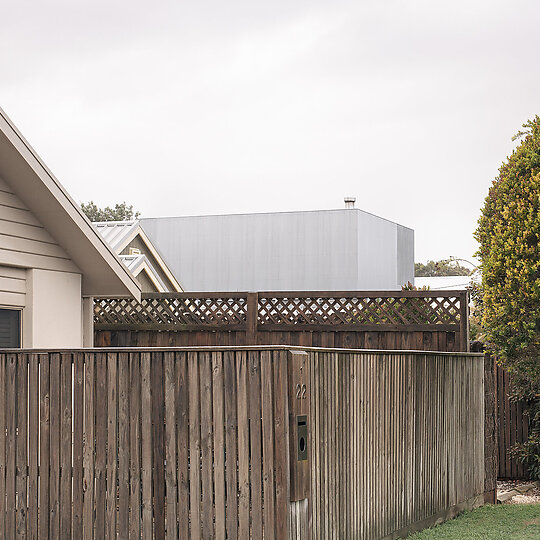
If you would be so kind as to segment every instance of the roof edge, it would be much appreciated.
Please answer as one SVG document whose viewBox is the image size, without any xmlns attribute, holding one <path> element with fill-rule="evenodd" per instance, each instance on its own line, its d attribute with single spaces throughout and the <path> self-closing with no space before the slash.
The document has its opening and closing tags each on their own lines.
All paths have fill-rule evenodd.
<svg viewBox="0 0 540 540">
<path fill-rule="evenodd" d="M 16 152 L 17 151 L 51 195 L 58 203 L 64 211 L 66 215 L 87 239 L 109 267 L 119 279 L 128 293 L 139 300 L 141 292 L 139 284 L 122 262 L 112 250 L 98 232 L 92 226 L 88 218 L 47 166 L 16 127 L 1 107 L 0 109 L 0 118 L 8 127 L 11 133 L 2 130 Z M 17 142 L 27 153 L 27 157 L 18 147 Z M 85 270 L 81 269 L 83 276 Z"/>
</svg>

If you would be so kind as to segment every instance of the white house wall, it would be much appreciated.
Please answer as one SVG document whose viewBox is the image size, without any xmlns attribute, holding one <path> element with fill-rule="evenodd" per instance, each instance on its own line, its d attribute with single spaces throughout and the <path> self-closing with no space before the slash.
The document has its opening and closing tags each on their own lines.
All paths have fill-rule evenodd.
<svg viewBox="0 0 540 540">
<path fill-rule="evenodd" d="M 82 297 L 81 290 L 81 274 L 35 269 L 29 269 L 27 273 L 27 289 L 28 299 L 27 306 L 23 312 L 23 346 L 35 348 L 77 348 L 83 345 Z"/>
</svg>

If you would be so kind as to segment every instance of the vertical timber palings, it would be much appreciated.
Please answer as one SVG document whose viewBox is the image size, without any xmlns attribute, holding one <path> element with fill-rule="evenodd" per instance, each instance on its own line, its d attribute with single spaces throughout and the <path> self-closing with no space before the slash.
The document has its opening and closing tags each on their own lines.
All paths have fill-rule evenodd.
<svg viewBox="0 0 540 540">
<path fill-rule="evenodd" d="M 17 402 L 16 411 L 17 430 L 16 447 L 16 487 L 17 495 L 15 507 L 16 513 L 16 538 L 21 539 L 26 539 L 27 489 L 27 421 L 28 367 L 27 354 L 17 354 L 17 375 L 16 398 Z"/>
<path fill-rule="evenodd" d="M 174 352 L 164 352 L 164 359 L 165 413 L 165 439 L 164 437 L 166 466 L 165 475 L 167 504 L 166 509 L 166 536 L 167 540 L 178 539 L 177 526 L 177 489 L 178 485 L 176 471 L 177 456 L 176 451 L 176 415 L 175 384 L 176 380 L 175 373 L 175 359 Z"/>
<path fill-rule="evenodd" d="M 260 351 L 262 391 L 261 393 L 262 425 L 262 435 L 263 449 L 262 447 L 264 509 L 263 507 L 264 538 L 275 538 L 275 495 L 274 474 L 275 470 L 274 441 L 273 394 L 273 361 L 271 351 Z"/>
<path fill-rule="evenodd" d="M 72 353 L 61 353 L 60 383 L 60 495 L 60 538 L 67 540 L 71 538 L 72 516 L 72 406 Z"/>
<path fill-rule="evenodd" d="M 7 431 L 6 448 L 6 500 L 5 523 L 5 535 L 6 539 L 15 538 L 16 486 L 15 480 L 16 478 L 16 367 L 16 354 L 8 354 L 7 358 L 6 381 L 7 385 L 6 394 L 6 427 Z"/>
<path fill-rule="evenodd" d="M 83 540 L 92 540 L 94 537 L 94 508 L 95 492 L 94 488 L 95 472 L 94 454 L 95 440 L 95 355 L 92 353 L 84 353 L 84 436 L 83 459 L 83 512 L 82 516 L 83 526 Z"/>
<path fill-rule="evenodd" d="M 201 512 L 200 508 L 201 502 L 200 458 L 201 445 L 200 440 L 200 417 L 199 394 L 199 365 L 197 352 L 190 351 L 188 354 L 188 373 L 189 395 L 189 440 L 190 446 L 189 450 L 190 458 L 190 517 L 191 533 L 190 538 L 194 540 L 201 538 Z"/>
<path fill-rule="evenodd" d="M 118 358 L 118 522 L 117 531 L 120 539 L 128 538 L 129 532 L 129 511 L 130 489 L 129 469 L 130 465 L 130 442 L 129 438 L 130 430 L 130 416 L 129 412 L 130 408 L 129 389 L 130 378 L 129 363 L 129 353 L 119 353 Z"/>
<path fill-rule="evenodd" d="M 236 353 L 237 363 L 237 407 L 238 429 L 238 538 L 250 538 L 250 482 L 249 443 L 248 384 L 247 380 L 248 370 L 247 354 L 246 351 L 240 351 Z"/>
<path fill-rule="evenodd" d="M 141 535 L 141 369 L 140 354 L 134 352 L 129 354 L 129 418 L 130 474 L 130 479 L 129 506 L 130 510 L 129 525 L 129 536 L 130 540 L 140 539 Z"/>
<path fill-rule="evenodd" d="M 224 398 L 224 351 L 212 352 L 212 386 L 213 408 L 213 436 L 214 458 L 214 484 L 215 518 L 215 538 L 219 540 L 225 540 L 226 536 L 226 503 L 225 480 L 226 475 L 225 464 L 226 438 L 225 434 L 226 426 L 225 421 Z"/>
<path fill-rule="evenodd" d="M 230 350 L 224 352 L 224 375 L 225 437 L 226 459 L 225 467 L 226 475 L 226 530 L 227 538 L 236 538 L 238 534 L 238 511 L 237 500 L 238 496 L 237 487 L 237 433 L 236 426 L 237 422 L 236 399 L 237 395 L 236 384 L 236 371 L 237 365 L 235 359 L 235 352 Z"/>
<path fill-rule="evenodd" d="M 50 461 L 50 358 L 48 354 L 40 357 L 40 439 L 39 444 L 40 448 L 39 483 L 39 499 L 40 503 L 39 526 L 39 536 L 40 540 L 45 540 L 49 538 L 49 483 Z"/>
<path fill-rule="evenodd" d="M 276 517 L 275 526 L 275 537 L 281 539 L 287 537 L 289 530 L 289 510 L 290 490 L 289 475 L 290 468 L 289 459 L 289 447 L 288 392 L 287 369 L 287 351 L 273 351 L 274 367 L 274 417 L 275 421 L 274 434 L 276 468 L 275 473 L 276 485 L 275 508 Z"/>
<path fill-rule="evenodd" d="M 94 465 L 95 483 L 95 499 L 94 538 L 105 538 L 107 517 L 106 512 L 106 460 L 108 399 L 107 386 L 107 355 L 100 352 L 96 354 L 95 365 L 95 400 L 94 404 L 95 416 L 95 461 Z"/>
<path fill-rule="evenodd" d="M 28 504 L 27 527 L 27 539 L 34 540 L 38 539 L 38 507 L 39 495 L 38 491 L 39 483 L 39 386 L 39 355 L 35 354 L 28 355 L 29 362 L 29 366 L 28 429 Z M 0 383 L 0 392 L 4 393 L 1 381 Z M 0 488 L 1 498 L 5 492 Z M 2 427 L 0 425 L 0 433 L 3 435 Z M 2 528 L 0 524 L 0 538 Z M 0 456 L 0 463 L 2 459 Z"/>
<path fill-rule="evenodd" d="M 158 539 L 163 539 L 165 535 L 165 467 L 164 444 L 164 398 L 163 353 L 159 352 L 151 352 L 151 396 L 152 432 L 153 496 L 154 535 Z"/>
<path fill-rule="evenodd" d="M 106 538 L 111 540 L 116 539 L 117 525 L 117 460 L 118 450 L 117 431 L 118 383 L 117 372 L 118 352 L 107 354 L 107 427 L 106 476 Z"/>
<path fill-rule="evenodd" d="M 83 440 L 84 418 L 84 357 L 82 352 L 77 352 L 73 354 L 73 456 L 73 504 L 72 527 L 72 539 L 83 539 Z"/>
<path fill-rule="evenodd" d="M 178 467 L 177 477 L 178 489 L 178 501 L 177 505 L 178 527 L 179 537 L 183 539 L 189 537 L 189 506 L 190 502 L 189 493 L 189 472 L 188 467 L 189 443 L 189 408 L 190 400 L 188 388 L 187 356 L 187 352 L 175 352 L 176 382 L 176 394 L 175 399 L 177 414 L 177 445 Z"/>
<path fill-rule="evenodd" d="M 49 504 L 50 512 L 49 516 L 50 538 L 60 538 L 60 439 L 61 431 L 60 420 L 61 416 L 60 361 L 60 353 L 51 353 L 50 381 L 50 470 L 49 491 L 50 489 Z"/>
<path fill-rule="evenodd" d="M 255 540 L 262 538 L 262 459 L 261 434 L 261 381 L 260 354 L 256 351 L 248 351 L 248 357 L 249 413 L 250 435 L 251 477 L 250 485 L 251 489 L 252 533 L 252 538 Z"/>
<path fill-rule="evenodd" d="M 313 536 L 316 537 L 320 532 L 320 518 L 321 492 L 320 494 L 321 482 L 320 451 L 321 449 L 319 431 L 319 387 L 317 379 L 318 371 L 318 352 L 309 352 L 309 361 L 311 365 L 310 376 L 310 397 L 311 403 L 309 420 L 312 428 L 311 490 L 312 496 L 311 515 Z"/>
<path fill-rule="evenodd" d="M 199 353 L 200 393 L 200 418 L 201 456 L 202 460 L 201 467 L 201 476 L 202 498 L 201 509 L 202 529 L 202 539 L 214 537 L 213 485 L 213 464 L 212 415 L 212 383 L 211 362 L 210 353 L 205 351 Z"/>
<path fill-rule="evenodd" d="M 141 491 L 142 495 L 141 505 L 142 509 L 142 538 L 153 538 L 152 479 L 152 424 L 151 379 L 151 354 L 144 351 L 141 355 L 141 481 L 142 487 Z"/>
</svg>

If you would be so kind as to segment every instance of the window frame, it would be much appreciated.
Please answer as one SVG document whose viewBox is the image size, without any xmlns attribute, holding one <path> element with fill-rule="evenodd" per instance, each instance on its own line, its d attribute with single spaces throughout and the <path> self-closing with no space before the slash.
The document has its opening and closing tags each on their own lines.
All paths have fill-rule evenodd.
<svg viewBox="0 0 540 540">
<path fill-rule="evenodd" d="M 8 306 L 0 305 L 0 311 L 4 311 L 17 312 L 18 314 L 18 346 L 14 347 L 9 348 L 18 348 L 18 349 L 22 348 L 23 342 L 23 308 L 16 307 L 12 306 Z"/>
</svg>

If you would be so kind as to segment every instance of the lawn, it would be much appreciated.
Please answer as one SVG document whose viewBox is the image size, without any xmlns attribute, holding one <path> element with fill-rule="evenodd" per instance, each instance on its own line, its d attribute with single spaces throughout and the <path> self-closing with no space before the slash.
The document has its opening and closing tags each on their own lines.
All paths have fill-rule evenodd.
<svg viewBox="0 0 540 540">
<path fill-rule="evenodd" d="M 409 540 L 435 540 L 439 539 L 452 540 L 477 540 L 540 539 L 540 504 L 506 504 L 504 505 L 489 505 L 470 511 L 465 512 L 456 518 L 431 529 L 424 530 L 408 537 Z"/>
</svg>

